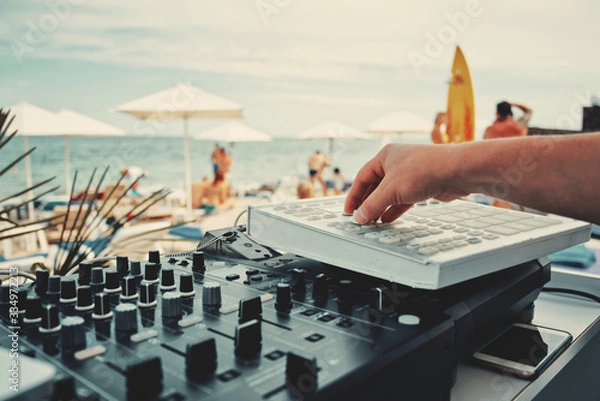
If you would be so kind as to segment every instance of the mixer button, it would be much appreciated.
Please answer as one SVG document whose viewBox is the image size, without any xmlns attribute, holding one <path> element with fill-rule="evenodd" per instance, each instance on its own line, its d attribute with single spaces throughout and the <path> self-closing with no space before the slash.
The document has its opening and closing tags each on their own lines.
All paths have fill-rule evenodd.
<svg viewBox="0 0 600 401">
<path fill-rule="evenodd" d="M 186 367 L 186 376 L 191 380 L 200 380 L 205 379 L 213 375 L 217 368 L 217 354 L 216 343 L 213 337 L 204 340 L 188 344 L 186 348 L 186 359 L 185 363 Z"/>
<path fill-rule="evenodd" d="M 156 396 L 162 392 L 163 388 L 163 374 L 161 361 L 159 357 L 152 357 L 129 364 L 125 370 L 127 392 L 127 397 L 129 401 L 138 400 L 156 399 Z"/>
<path fill-rule="evenodd" d="M 236 327 L 235 336 L 235 355 L 244 358 L 251 358 L 256 356 L 260 351 L 262 347 L 262 333 L 260 320 L 251 320 L 241 324 Z"/>
<path fill-rule="evenodd" d="M 241 300 L 240 299 L 239 304 L 238 313 L 239 323 L 244 323 L 253 319 L 260 320 L 262 315 L 262 304 L 261 299 L 258 295 L 257 297 Z"/>
</svg>

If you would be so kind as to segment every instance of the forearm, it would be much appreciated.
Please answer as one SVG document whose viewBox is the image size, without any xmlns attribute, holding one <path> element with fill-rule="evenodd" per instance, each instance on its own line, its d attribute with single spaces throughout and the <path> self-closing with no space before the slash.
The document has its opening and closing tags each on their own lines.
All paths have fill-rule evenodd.
<svg viewBox="0 0 600 401">
<path fill-rule="evenodd" d="M 453 155 L 455 159 L 451 162 L 456 168 L 451 170 L 449 178 L 451 185 L 468 193 L 482 193 L 543 211 L 550 212 L 590 221 L 600 224 L 600 208 L 597 203 L 600 198 L 600 134 L 582 134 L 578 135 L 516 138 L 512 139 L 476 142 L 457 146 Z"/>
</svg>

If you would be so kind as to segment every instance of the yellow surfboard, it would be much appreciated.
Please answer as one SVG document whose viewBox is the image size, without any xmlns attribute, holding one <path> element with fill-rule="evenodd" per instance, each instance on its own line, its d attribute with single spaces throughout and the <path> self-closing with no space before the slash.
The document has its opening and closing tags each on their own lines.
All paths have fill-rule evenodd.
<svg viewBox="0 0 600 401">
<path fill-rule="evenodd" d="M 457 143 L 475 140 L 475 109 L 473 89 L 469 70 L 463 53 L 459 46 L 457 46 L 452 67 L 452 77 L 449 83 L 447 106 L 447 124 L 446 131 L 450 143 Z"/>
</svg>

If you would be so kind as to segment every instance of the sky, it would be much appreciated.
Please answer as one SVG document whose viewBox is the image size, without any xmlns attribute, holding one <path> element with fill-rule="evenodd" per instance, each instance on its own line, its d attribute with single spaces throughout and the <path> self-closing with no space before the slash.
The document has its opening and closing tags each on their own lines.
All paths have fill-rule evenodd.
<svg viewBox="0 0 600 401">
<path fill-rule="evenodd" d="M 291 137 L 327 118 L 335 118 L 364 130 L 376 118 L 395 110 L 405 109 L 432 121 L 437 112 L 445 110 L 447 87 L 455 46 L 459 43 L 469 64 L 475 92 L 477 119 L 485 123 L 493 121 L 497 101 L 506 100 L 524 104 L 533 109 L 532 126 L 580 129 L 582 106 L 589 106 L 592 96 L 600 93 L 600 54 L 598 50 L 600 2 L 589 0 L 574 1 L 468 0 L 451 1 L 333 0 L 195 0 L 191 1 L 121 0 L 24 0 L 1 0 L 0 5 L 0 108 L 26 101 L 53 111 L 69 108 L 117 126 L 135 135 L 136 119 L 113 111 L 119 105 L 184 82 L 242 105 L 246 123 L 276 137 Z M 182 122 L 168 123 L 160 134 L 182 134 Z M 195 121 L 190 124 L 190 132 L 200 131 L 220 121 Z"/>
</svg>

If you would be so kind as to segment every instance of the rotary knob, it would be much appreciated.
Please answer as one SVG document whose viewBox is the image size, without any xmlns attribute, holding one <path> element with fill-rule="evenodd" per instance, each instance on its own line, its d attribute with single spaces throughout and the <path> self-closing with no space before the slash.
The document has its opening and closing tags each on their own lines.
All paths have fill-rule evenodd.
<svg viewBox="0 0 600 401">
<path fill-rule="evenodd" d="M 121 302 L 126 302 L 135 303 L 138 299 L 137 289 L 136 284 L 136 279 L 132 276 L 127 276 L 122 278 L 122 289 L 120 297 Z"/>
<path fill-rule="evenodd" d="M 193 252 L 192 257 L 192 270 L 197 271 L 206 269 L 205 268 L 205 262 L 204 253 L 201 251 L 196 251 L 198 252 Z"/>
<path fill-rule="evenodd" d="M 114 311 L 115 319 L 115 330 L 118 332 L 137 332 L 138 325 L 137 322 L 137 309 L 134 304 L 126 303 L 121 304 L 117 305 Z"/>
<path fill-rule="evenodd" d="M 110 298 L 108 294 L 103 292 L 101 293 L 95 294 L 94 303 L 94 311 L 92 315 L 92 319 L 98 320 L 111 318 L 113 315 L 110 305 Z"/>
<path fill-rule="evenodd" d="M 42 310 L 42 306 L 41 299 L 37 296 L 32 296 L 27 298 L 26 303 L 26 311 L 24 321 L 25 324 L 33 324 L 41 322 Z"/>
<path fill-rule="evenodd" d="M 148 261 L 159 266 L 161 265 L 160 256 L 160 252 L 157 250 L 150 250 L 148 254 Z"/>
<path fill-rule="evenodd" d="M 210 307 L 217 307 L 217 308 L 221 306 L 221 287 L 220 283 L 216 282 L 205 282 L 203 289 L 203 305 Z"/>
<path fill-rule="evenodd" d="M 195 292 L 193 284 L 193 277 L 190 273 L 180 274 L 179 292 L 180 292 L 182 297 L 193 297 L 195 296 Z"/>
<path fill-rule="evenodd" d="M 91 273 L 92 265 L 89 263 L 85 262 L 81 262 L 79 265 L 78 270 L 78 281 L 79 285 L 89 285 L 91 282 Z"/>
<path fill-rule="evenodd" d="M 129 271 L 129 260 L 127 256 L 117 256 L 116 259 L 116 269 L 120 278 L 122 278 L 128 275 Z"/>
<path fill-rule="evenodd" d="M 142 282 L 140 286 L 139 292 L 139 296 L 138 305 L 141 308 L 145 308 L 154 306 L 157 304 L 156 300 L 156 296 L 155 287 L 153 284 L 146 282 Z"/>
<path fill-rule="evenodd" d="M 139 261 L 131 261 L 130 264 L 130 275 L 136 278 L 136 283 L 138 287 L 141 282 L 143 277 L 141 269 L 141 262 Z"/>
<path fill-rule="evenodd" d="M 161 271 L 160 290 L 164 292 L 168 291 L 172 291 L 176 289 L 175 279 L 174 274 L 174 270 L 171 268 L 164 267 Z"/>
<path fill-rule="evenodd" d="M 47 298 L 47 302 L 56 304 L 59 302 L 61 293 L 61 276 L 57 275 L 54 275 L 48 278 L 48 289 L 46 294 Z"/>
<path fill-rule="evenodd" d="M 48 285 L 49 271 L 44 269 L 37 269 L 35 275 L 36 275 L 35 290 L 38 295 L 42 297 L 44 297 L 46 294 L 48 287 Z"/>
<path fill-rule="evenodd" d="M 280 312 L 287 313 L 292 309 L 291 292 L 291 288 L 289 284 L 285 283 L 278 283 L 276 291 L 276 301 L 275 306 L 276 310 Z"/>
<path fill-rule="evenodd" d="M 151 283 L 158 283 L 158 275 L 159 265 L 155 263 L 146 263 L 145 267 L 144 280 Z"/>
<path fill-rule="evenodd" d="M 75 308 L 76 312 L 81 313 L 87 313 L 92 311 L 94 307 L 94 301 L 92 289 L 90 286 L 85 285 L 81 286 L 77 290 L 77 299 Z"/>
<path fill-rule="evenodd" d="M 168 319 L 180 319 L 182 315 L 181 293 L 172 291 L 174 292 L 168 292 L 163 294 L 162 299 L 162 317 Z"/>
<path fill-rule="evenodd" d="M 79 350 L 86 347 L 85 322 L 83 318 L 79 316 L 70 316 L 63 319 L 61 331 L 61 344 L 64 349 L 69 350 Z"/>
<path fill-rule="evenodd" d="M 91 278 L 90 285 L 95 293 L 100 292 L 104 289 L 105 282 L 104 273 L 104 269 L 101 267 L 95 267 L 91 269 Z"/>
<path fill-rule="evenodd" d="M 313 287 L 313 298 L 318 299 L 323 299 L 328 297 L 327 278 L 324 273 L 320 273 L 315 276 Z"/>
<path fill-rule="evenodd" d="M 56 332 L 60 331 L 61 326 L 58 307 L 55 305 L 50 304 L 43 306 L 41 316 L 41 324 L 39 328 L 40 333 L 44 334 Z"/>
</svg>

